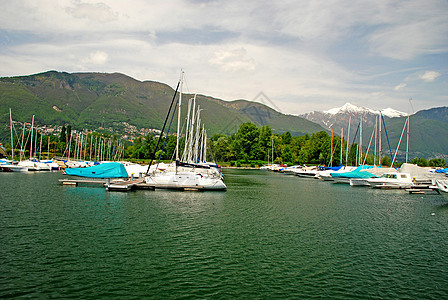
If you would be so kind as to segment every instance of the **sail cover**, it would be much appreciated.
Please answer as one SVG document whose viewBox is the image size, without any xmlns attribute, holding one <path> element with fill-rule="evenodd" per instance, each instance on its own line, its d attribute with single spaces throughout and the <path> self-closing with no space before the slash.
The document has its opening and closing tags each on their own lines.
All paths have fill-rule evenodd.
<svg viewBox="0 0 448 300">
<path fill-rule="evenodd" d="M 83 168 L 66 168 L 65 171 L 67 175 L 71 175 L 76 176 L 94 178 L 125 178 L 129 177 L 123 164 L 115 162 L 111 162 L 109 163 L 104 163 L 95 166 Z"/>
</svg>

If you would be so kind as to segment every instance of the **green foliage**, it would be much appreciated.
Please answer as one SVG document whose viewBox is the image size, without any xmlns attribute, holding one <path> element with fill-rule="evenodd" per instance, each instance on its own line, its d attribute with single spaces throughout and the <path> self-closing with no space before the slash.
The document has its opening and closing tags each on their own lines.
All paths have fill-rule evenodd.
<svg viewBox="0 0 448 300">
<path fill-rule="evenodd" d="M 438 158 L 434 159 L 431 159 L 429 162 L 429 166 L 432 167 L 445 167 L 447 166 L 447 162 L 444 159 Z"/>
<path fill-rule="evenodd" d="M 447 166 L 447 162 L 443 159 L 439 158 L 432 159 L 428 161 L 427 159 L 423 158 L 415 158 L 411 160 L 410 163 L 415 164 L 421 167 L 442 167 L 442 168 Z"/>
<path fill-rule="evenodd" d="M 392 159 L 387 156 L 383 156 L 381 159 L 381 165 L 384 166 L 391 166 L 392 162 Z"/>
</svg>

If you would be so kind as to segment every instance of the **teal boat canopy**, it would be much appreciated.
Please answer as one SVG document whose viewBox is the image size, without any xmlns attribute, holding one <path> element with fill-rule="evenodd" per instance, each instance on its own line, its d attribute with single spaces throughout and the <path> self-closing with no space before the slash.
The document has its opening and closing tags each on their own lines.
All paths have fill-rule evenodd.
<svg viewBox="0 0 448 300">
<path fill-rule="evenodd" d="M 78 176 L 82 177 L 95 178 L 128 178 L 127 172 L 123 164 L 115 162 L 108 163 L 103 163 L 95 166 L 84 168 L 66 168 L 65 171 L 67 175 Z"/>
<path fill-rule="evenodd" d="M 331 173 L 331 176 L 337 178 L 366 178 L 379 177 L 367 171 L 364 171 L 370 169 L 375 168 L 372 166 L 363 165 L 350 172 L 336 173 Z"/>
</svg>

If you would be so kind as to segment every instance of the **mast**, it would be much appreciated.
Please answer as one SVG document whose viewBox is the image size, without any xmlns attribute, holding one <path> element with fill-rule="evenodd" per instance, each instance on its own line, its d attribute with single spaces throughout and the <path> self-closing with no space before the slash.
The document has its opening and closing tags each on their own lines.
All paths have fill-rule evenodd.
<svg viewBox="0 0 448 300">
<path fill-rule="evenodd" d="M 203 159 L 204 162 L 207 162 L 206 158 L 207 148 L 207 133 L 204 127 L 204 144 Z"/>
<path fill-rule="evenodd" d="M 190 116 L 191 110 L 191 105 L 193 100 L 191 97 L 188 102 L 188 108 L 186 126 L 187 126 L 186 129 L 185 142 L 184 149 L 182 157 L 183 159 L 181 160 L 187 161 L 187 149 L 189 137 Z M 196 95 L 195 96 L 196 98 Z"/>
<path fill-rule="evenodd" d="M 340 161 L 340 165 L 343 165 L 343 128 L 341 128 L 341 143 L 340 148 L 341 146 Z"/>
<path fill-rule="evenodd" d="M 330 165 L 332 168 L 333 153 L 333 129 L 332 127 L 331 136 L 331 154 L 330 161 Z"/>
<path fill-rule="evenodd" d="M 381 141 L 382 129 L 381 116 L 381 112 L 380 110 L 380 114 L 378 118 L 379 118 L 378 122 L 379 124 L 379 129 L 378 144 L 379 142 L 378 147 L 378 152 L 379 162 L 379 166 L 381 166 L 381 152 L 382 148 Z"/>
<path fill-rule="evenodd" d="M 200 112 L 201 110 L 199 105 L 198 104 L 198 109 L 196 121 L 196 131 L 195 136 L 194 151 L 194 155 L 193 159 L 194 163 L 198 163 L 198 148 L 200 129 Z"/>
<path fill-rule="evenodd" d="M 92 150 L 93 138 L 93 134 L 91 134 L 90 148 L 89 151 L 90 152 L 89 161 L 92 161 Z"/>
<path fill-rule="evenodd" d="M 176 161 L 180 160 L 179 159 L 179 146 L 180 130 L 181 112 L 182 93 L 183 81 L 183 74 L 184 74 L 183 70 L 181 71 L 180 82 L 179 100 L 178 105 L 178 116 L 177 133 L 176 152 Z M 176 174 L 177 172 L 177 166 L 176 168 Z"/>
<path fill-rule="evenodd" d="M 43 136 L 41 132 L 40 140 L 39 153 L 39 162 L 41 160 L 41 156 L 42 146 L 42 142 Z"/>
<path fill-rule="evenodd" d="M 48 136 L 47 140 L 48 140 L 47 155 L 47 160 L 49 160 L 50 145 L 50 136 Z"/>
<path fill-rule="evenodd" d="M 72 139 L 72 133 L 74 132 L 70 131 L 69 143 L 68 154 L 67 160 L 70 161 L 71 143 Z"/>
<path fill-rule="evenodd" d="M 31 133 L 30 148 L 30 159 L 31 161 L 33 150 L 33 135 L 34 119 L 34 114 L 32 118 Z"/>
<path fill-rule="evenodd" d="M 361 115 L 360 122 L 360 137 L 359 142 L 360 140 L 359 151 L 359 164 L 361 164 L 362 160 L 362 122 L 363 120 Z"/>
<path fill-rule="evenodd" d="M 24 153 L 23 145 L 24 135 L 26 123 L 25 121 L 23 124 L 22 138 L 21 140 L 20 155 L 20 161 L 22 160 L 22 156 Z"/>
<path fill-rule="evenodd" d="M 399 142 L 396 149 L 390 168 L 393 168 L 394 163 L 398 152 L 398 150 L 400 146 L 404 133 L 405 130 L 408 122 L 408 118 L 405 123 L 400 137 Z"/>
<path fill-rule="evenodd" d="M 9 108 L 10 120 L 11 137 L 11 150 L 12 154 L 11 159 L 13 162 L 14 158 L 14 149 L 13 136 L 13 132 L 12 117 L 11 108 Z"/>
<path fill-rule="evenodd" d="M 407 122 L 407 138 L 406 153 L 406 163 L 408 163 L 408 159 L 409 147 L 409 133 L 410 117 L 408 113 Z"/>
<path fill-rule="evenodd" d="M 349 147 L 350 131 L 351 115 L 349 118 L 348 128 L 347 137 L 346 155 L 346 164 L 348 167 L 348 163 Z"/>
<path fill-rule="evenodd" d="M 374 145 L 374 166 L 376 166 L 376 162 L 377 148 L 377 139 L 378 127 L 377 129 L 378 124 L 378 120 L 379 119 L 375 118 L 375 135 L 374 140 L 375 138 Z"/>
</svg>

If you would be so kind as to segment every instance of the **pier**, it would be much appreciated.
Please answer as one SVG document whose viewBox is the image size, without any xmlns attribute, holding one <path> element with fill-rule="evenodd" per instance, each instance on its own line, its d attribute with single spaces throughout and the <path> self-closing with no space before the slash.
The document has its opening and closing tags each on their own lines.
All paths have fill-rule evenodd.
<svg viewBox="0 0 448 300">
<path fill-rule="evenodd" d="M 99 185 L 105 187 L 109 191 L 120 191 L 143 190 L 155 190 L 155 185 L 146 184 L 144 179 L 140 179 L 134 180 L 116 180 L 104 179 L 100 180 L 88 179 L 62 179 L 58 180 L 64 185 L 76 186 L 83 185 Z"/>
</svg>

